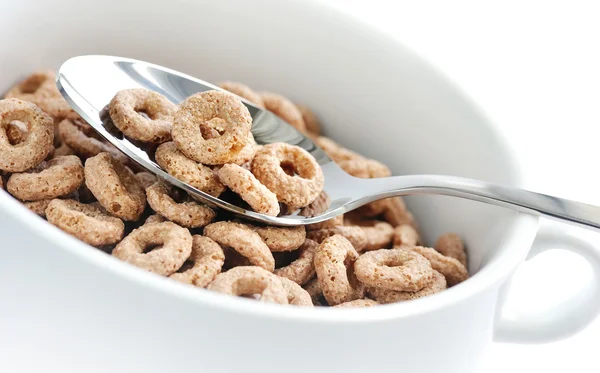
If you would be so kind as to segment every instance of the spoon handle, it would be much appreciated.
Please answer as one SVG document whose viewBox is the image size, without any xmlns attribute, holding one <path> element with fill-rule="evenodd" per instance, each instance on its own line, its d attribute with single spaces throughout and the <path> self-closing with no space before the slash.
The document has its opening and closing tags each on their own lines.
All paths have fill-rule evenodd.
<svg viewBox="0 0 600 373">
<path fill-rule="evenodd" d="M 505 207 L 519 211 L 553 218 L 596 228 L 600 228 L 600 207 L 570 200 L 524 190 L 471 179 L 451 176 L 423 175 L 408 175 L 386 178 L 364 180 L 364 187 L 368 183 L 368 188 L 371 196 L 377 195 L 376 199 L 389 196 L 424 194 L 433 194 L 459 197 Z"/>
</svg>

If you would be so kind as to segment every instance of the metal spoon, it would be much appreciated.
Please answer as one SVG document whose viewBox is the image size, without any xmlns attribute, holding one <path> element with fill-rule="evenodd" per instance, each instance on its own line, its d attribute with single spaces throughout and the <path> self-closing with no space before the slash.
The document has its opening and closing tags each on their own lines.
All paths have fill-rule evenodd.
<svg viewBox="0 0 600 373">
<path fill-rule="evenodd" d="M 556 218 L 589 226 L 600 228 L 600 207 L 527 191 L 459 177 L 428 175 L 411 175 L 374 179 L 361 179 L 348 175 L 308 138 L 274 114 L 243 100 L 253 119 L 252 133 L 258 144 L 284 142 L 299 146 L 311 153 L 322 167 L 325 177 L 324 191 L 330 196 L 331 203 L 328 209 L 317 216 L 305 217 L 297 214 L 273 217 L 246 210 L 205 193 L 169 175 L 150 159 L 146 152 L 114 130 L 107 115 L 102 114 L 104 108 L 115 94 L 120 90 L 140 87 L 159 92 L 175 103 L 179 103 L 192 94 L 208 90 L 222 90 L 218 87 L 173 70 L 141 61 L 117 57 L 89 55 L 71 58 L 60 67 L 57 77 L 57 86 L 66 100 L 97 132 L 135 162 L 160 178 L 182 189 L 203 202 L 231 211 L 249 219 L 275 225 L 290 226 L 309 224 L 326 220 L 376 200 L 388 197 L 412 194 L 438 194 L 464 198 L 501 206 L 524 212 Z"/>
</svg>

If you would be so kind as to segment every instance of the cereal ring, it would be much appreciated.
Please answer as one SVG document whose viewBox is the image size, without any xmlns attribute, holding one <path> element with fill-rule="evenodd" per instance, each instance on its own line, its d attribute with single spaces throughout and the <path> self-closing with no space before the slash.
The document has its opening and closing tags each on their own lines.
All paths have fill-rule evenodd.
<svg viewBox="0 0 600 373">
<path fill-rule="evenodd" d="M 262 240 L 258 234 L 246 225 L 234 222 L 220 221 L 209 225 L 204 228 L 204 235 L 212 239 L 223 246 L 230 247 L 249 260 L 253 265 L 261 267 L 273 273 L 275 264 L 273 255 L 266 244 Z"/>
<path fill-rule="evenodd" d="M 168 185 L 161 182 L 157 182 L 146 189 L 147 202 L 155 212 L 180 225 L 187 228 L 196 228 L 204 226 L 210 223 L 216 216 L 215 212 L 209 207 L 193 201 L 187 201 L 179 203 L 174 200 L 176 189 Z"/>
<path fill-rule="evenodd" d="M 314 306 L 325 306 L 326 302 L 323 296 L 323 293 L 321 288 L 317 277 L 315 277 L 306 283 L 303 287 L 307 292 L 310 296 Z"/>
<path fill-rule="evenodd" d="M 198 189 L 216 197 L 225 191 L 226 187 L 218 180 L 218 178 L 211 168 L 196 162 L 188 158 L 178 150 L 173 142 L 168 142 L 160 145 L 156 150 L 155 157 L 158 164 L 168 173 L 172 176 Z"/>
<path fill-rule="evenodd" d="M 376 250 L 388 247 L 392 242 L 394 232 L 394 228 L 389 224 L 385 222 L 377 220 L 359 220 L 347 219 L 346 223 L 351 226 L 354 225 L 360 226 L 365 234 L 366 240 L 366 244 L 364 248 L 365 251 L 369 251 Z"/>
<path fill-rule="evenodd" d="M 207 91 L 190 96 L 180 104 L 180 109 L 175 113 L 172 134 L 173 139 L 178 149 L 189 158 L 204 164 L 217 165 L 231 162 L 235 160 L 239 153 L 249 143 L 249 134 L 252 124 L 252 119 L 246 107 L 234 95 L 219 91 Z M 199 130 L 200 125 L 212 127 L 217 127 L 221 136 L 210 139 L 204 139 Z"/>
<path fill-rule="evenodd" d="M 251 172 L 235 164 L 225 164 L 217 173 L 221 182 L 248 203 L 253 210 L 260 213 L 272 216 L 277 216 L 280 211 L 278 200 L 276 195 L 265 186 L 259 182 Z"/>
<path fill-rule="evenodd" d="M 251 88 L 244 84 L 237 82 L 226 81 L 219 84 L 219 87 L 245 99 L 250 102 L 259 107 L 264 107 L 264 103 L 260 95 L 252 90 Z"/>
<path fill-rule="evenodd" d="M 338 226 L 343 226 L 344 216 L 343 214 L 330 219 L 317 223 L 309 224 L 305 226 L 308 232 L 309 231 L 320 230 L 325 229 L 329 229 L 334 228 Z"/>
<path fill-rule="evenodd" d="M 306 126 L 303 119 L 302 114 L 294 104 L 286 98 L 277 94 L 269 92 L 261 92 L 260 94 L 264 104 L 264 107 L 278 116 L 296 129 L 302 132 L 306 132 Z"/>
<path fill-rule="evenodd" d="M 53 199 L 43 199 L 45 200 L 32 201 L 28 202 L 24 202 L 23 205 L 36 214 L 41 217 L 44 218 L 46 217 L 46 210 L 48 206 Z"/>
<path fill-rule="evenodd" d="M 462 239 L 457 234 L 453 233 L 447 233 L 440 236 L 433 247 L 444 256 L 451 257 L 457 259 L 463 266 L 467 267 L 467 256 Z"/>
<path fill-rule="evenodd" d="M 85 122 L 67 119 L 63 119 L 58 125 L 58 131 L 64 143 L 78 155 L 84 158 L 92 157 L 104 152 L 108 153 L 120 162 L 125 164 L 129 161 L 128 157 L 111 145 L 103 142 L 93 137 L 95 134 L 94 130 Z"/>
<path fill-rule="evenodd" d="M 332 228 L 309 231 L 306 233 L 307 238 L 311 239 L 319 243 L 323 242 L 326 239 L 334 235 L 340 235 L 344 237 L 349 241 L 350 241 L 356 251 L 360 252 L 366 247 L 367 241 L 366 235 L 364 231 L 361 227 L 353 226 L 337 226 Z"/>
<path fill-rule="evenodd" d="M 304 226 L 288 227 L 264 226 L 253 226 L 252 229 L 258 233 L 258 234 L 272 252 L 277 252 L 292 251 L 297 249 L 305 242 L 306 236 L 306 232 Z"/>
<path fill-rule="evenodd" d="M 359 254 L 355 251 L 350 242 L 341 235 L 335 235 L 324 240 L 320 245 L 315 254 L 314 263 L 319 283 L 325 297 L 329 305 L 335 305 L 349 301 L 362 298 L 364 294 L 364 286 L 358 282 L 352 269 L 356 260 L 359 258 Z"/>
<path fill-rule="evenodd" d="M 422 289 L 416 292 L 404 292 L 374 287 L 367 287 L 367 293 L 379 303 L 384 304 L 392 303 L 425 297 L 439 292 L 447 288 L 445 277 L 435 270 L 433 272 L 433 279 L 430 284 L 429 284 Z"/>
<path fill-rule="evenodd" d="M 387 205 L 383 213 L 384 219 L 390 224 L 394 227 L 401 225 L 406 224 L 410 225 L 418 231 L 418 226 L 412 214 L 406 209 L 406 205 L 401 197 L 395 197 L 384 200 L 387 201 Z"/>
<path fill-rule="evenodd" d="M 220 273 L 224 263 L 225 257 L 223 250 L 218 244 L 211 239 L 207 237 L 199 235 L 193 235 L 191 255 L 187 260 L 193 262 L 193 266 L 185 271 L 174 273 L 168 277 L 174 280 L 204 288 L 208 286 L 216 277 Z"/>
<path fill-rule="evenodd" d="M 146 142 L 160 143 L 171 140 L 171 128 L 174 114 L 177 110 L 177 105 L 170 101 L 160 93 L 140 88 L 119 91 L 109 103 L 109 111 L 110 117 L 114 125 L 127 136 L 133 139 Z"/>
<path fill-rule="evenodd" d="M 147 172 L 139 172 L 135 174 L 135 175 L 138 180 L 144 189 L 145 189 L 149 187 L 158 181 L 158 179 L 154 174 Z"/>
<path fill-rule="evenodd" d="M 80 203 L 74 200 L 70 200 L 52 199 L 44 213 L 48 221 L 62 230 L 87 243 L 94 246 L 110 245 L 118 242 L 123 238 L 124 230 L 124 224 L 120 219 L 108 215 L 101 210 L 93 206 Z"/>
<path fill-rule="evenodd" d="M 75 151 L 69 147 L 66 143 L 62 143 L 59 147 L 55 148 L 53 153 L 52 154 L 52 158 L 56 158 L 62 156 L 72 155 L 76 155 Z"/>
<path fill-rule="evenodd" d="M 319 246 L 319 244 L 312 240 L 307 239 L 298 250 L 299 254 L 298 258 L 286 266 L 281 268 L 275 269 L 274 273 L 280 277 L 284 277 L 301 285 L 305 284 L 315 276 L 314 255 Z"/>
<path fill-rule="evenodd" d="M 7 188 L 8 192 L 17 198 L 24 201 L 34 201 L 46 199 L 51 199 L 68 194 L 77 190 L 82 184 L 84 180 L 84 169 L 80 159 L 75 155 L 57 157 L 49 161 L 44 161 L 34 168 L 24 173 L 16 173 L 12 174 L 7 183 Z"/>
<path fill-rule="evenodd" d="M 242 166 L 248 164 L 254 157 L 257 151 L 263 147 L 257 144 L 256 143 L 250 132 L 248 137 L 250 138 L 249 142 L 238 154 L 236 158 L 232 163 Z M 249 167 L 243 167 L 245 168 L 249 170 Z"/>
<path fill-rule="evenodd" d="M 121 241 L 112 251 L 112 255 L 120 259 L 143 269 L 165 276 L 169 276 L 178 270 L 188 258 L 191 252 L 193 239 L 189 231 L 171 222 L 164 222 L 160 223 L 146 224 L 134 230 Z M 148 252 L 144 252 L 148 249 L 156 246 L 157 248 Z"/>
<path fill-rule="evenodd" d="M 308 292 L 296 283 L 288 279 L 283 277 L 278 277 L 287 292 L 287 297 L 289 305 L 304 306 L 314 307 L 311 297 Z"/>
<path fill-rule="evenodd" d="M 146 205 L 146 196 L 144 190 L 135 176 L 130 170 L 107 153 L 100 153 L 100 154 L 86 160 L 84 169 L 85 173 L 86 185 L 104 208 L 112 214 L 126 221 L 136 221 L 142 214 Z"/>
<path fill-rule="evenodd" d="M 168 220 L 164 217 L 158 214 L 154 214 L 152 215 L 151 215 L 145 220 L 144 225 L 146 224 L 150 224 L 164 222 Z"/>
<path fill-rule="evenodd" d="M 415 252 L 425 257 L 431 263 L 431 267 L 442 274 L 446 279 L 448 286 L 451 287 L 460 283 L 468 279 L 469 275 L 467 269 L 457 259 L 443 255 L 432 248 L 417 246 L 409 247 L 407 246 L 402 248 L 404 248 Z"/>
<path fill-rule="evenodd" d="M 321 133 L 321 129 L 317 118 L 313 111 L 306 106 L 300 104 L 296 104 L 297 108 L 301 114 L 306 128 L 306 132 L 319 136 Z"/>
<path fill-rule="evenodd" d="M 410 225 L 406 224 L 398 226 L 394 228 L 393 235 L 393 245 L 396 246 L 406 245 L 407 246 L 416 246 L 420 240 L 418 232 Z"/>
<path fill-rule="evenodd" d="M 319 136 L 315 138 L 315 142 L 334 162 L 338 163 L 342 161 L 349 160 L 362 159 L 363 157 L 356 153 L 341 146 L 331 139 L 327 137 L 323 136 Z"/>
<path fill-rule="evenodd" d="M 381 199 L 364 205 L 357 209 L 353 211 L 358 215 L 364 217 L 373 218 L 383 214 L 388 207 L 388 203 L 387 199 Z"/>
<path fill-rule="evenodd" d="M 367 307 L 371 307 L 379 305 L 379 303 L 373 300 L 369 299 L 359 299 L 355 300 L 339 304 L 332 307 L 347 308 L 352 308 L 357 307 L 362 308 Z"/>
<path fill-rule="evenodd" d="M 35 166 L 45 159 L 53 149 L 53 119 L 36 106 L 30 103 L 16 99 L 0 100 L 0 169 L 9 172 L 23 172 Z M 7 137 L 6 126 L 15 120 L 26 124 L 28 130 L 27 137 L 21 142 L 13 146 Z"/>
<path fill-rule="evenodd" d="M 308 205 L 302 208 L 299 215 L 309 217 L 313 217 L 323 213 L 327 211 L 330 205 L 331 201 L 330 197 L 325 191 L 321 191 L 317 198 Z"/>
<path fill-rule="evenodd" d="M 412 251 L 401 248 L 394 249 L 382 249 L 368 252 L 360 256 L 354 265 L 355 272 L 358 279 L 363 283 L 372 287 L 378 287 L 398 291 L 408 291 L 415 292 L 420 290 L 432 282 L 433 274 L 433 270 L 431 265 L 426 258 Z"/>
<path fill-rule="evenodd" d="M 251 164 L 252 172 L 260 182 L 277 195 L 278 200 L 294 208 L 307 206 L 317 198 L 323 189 L 324 179 L 322 169 L 312 156 L 302 148 L 284 143 L 274 143 L 264 146 L 257 152 Z M 291 176 L 285 172 L 283 167 L 291 168 L 299 175 Z"/>
<path fill-rule="evenodd" d="M 338 164 L 345 172 L 353 176 L 360 178 L 378 178 L 387 177 L 391 176 L 391 172 L 387 166 L 380 162 L 375 160 L 369 159 L 356 159 L 354 160 L 348 160 L 340 161 Z"/>
<path fill-rule="evenodd" d="M 282 304 L 288 304 L 288 292 L 278 277 L 260 267 L 252 266 L 247 266 L 243 267 L 236 267 L 229 270 L 216 276 L 215 280 L 208 286 L 209 290 L 236 296 L 258 295 L 260 301 Z"/>
</svg>

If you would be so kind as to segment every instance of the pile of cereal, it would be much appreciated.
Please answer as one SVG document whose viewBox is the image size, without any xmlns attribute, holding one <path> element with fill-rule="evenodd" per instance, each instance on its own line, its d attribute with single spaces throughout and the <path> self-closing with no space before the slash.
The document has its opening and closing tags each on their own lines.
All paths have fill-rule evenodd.
<svg viewBox="0 0 600 373">
<path fill-rule="evenodd" d="M 400 197 L 371 203 L 357 210 L 321 223 L 291 228 L 257 225 L 238 220 L 228 212 L 212 209 L 141 169 L 103 139 L 73 111 L 56 89 L 53 71 L 35 73 L 9 91 L 0 103 L 0 186 L 38 215 L 69 234 L 128 263 L 177 281 L 223 293 L 271 302 L 306 306 L 365 307 L 414 299 L 435 293 L 468 279 L 466 253 L 461 238 L 452 233 L 441 235 L 433 248 L 421 246 L 417 224 Z M 118 92 L 107 107 L 114 125 L 126 136 L 144 144 L 156 161 L 166 172 L 207 193 L 272 216 L 296 210 L 307 216 L 323 211 L 330 202 L 323 190 L 323 173 L 313 157 L 301 148 L 282 143 L 257 146 L 251 133 L 252 118 L 238 96 L 272 111 L 309 136 L 348 173 L 361 178 L 387 177 L 391 173 L 385 165 L 349 150 L 321 135 L 317 119 L 309 109 L 274 93 L 257 93 L 241 83 L 226 82 L 220 86 L 231 93 L 209 91 L 193 95 L 177 106 L 158 93 L 139 89 Z"/>
</svg>

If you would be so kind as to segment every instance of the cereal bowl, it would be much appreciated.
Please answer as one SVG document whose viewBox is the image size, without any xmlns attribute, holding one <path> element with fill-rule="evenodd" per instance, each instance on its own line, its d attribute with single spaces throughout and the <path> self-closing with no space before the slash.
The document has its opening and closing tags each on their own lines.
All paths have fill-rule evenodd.
<svg viewBox="0 0 600 373">
<path fill-rule="evenodd" d="M 0 190 L 1 276 L 7 286 L 0 287 L 4 305 L 0 325 L 14 352 L 4 363 L 22 368 L 70 371 L 92 366 L 98 371 L 138 371 L 159 372 L 195 369 L 214 372 L 259 371 L 265 372 L 345 371 L 475 372 L 479 359 L 494 336 L 515 341 L 543 341 L 563 337 L 584 326 L 598 310 L 598 304 L 588 305 L 576 320 L 559 319 L 538 329 L 501 319 L 503 285 L 527 255 L 537 233 L 538 217 L 449 197 L 417 196 L 406 199 L 422 226 L 424 242 L 430 243 L 443 232 L 454 231 L 464 237 L 468 248 L 471 279 L 441 293 L 411 301 L 365 309 L 296 308 L 263 303 L 208 292 L 148 273 L 92 248 L 44 222 L 4 192 Z M 55 0 L 43 3 L 27 1 L 12 2 L 1 16 L 4 35 L 11 35 L 0 47 L 4 60 L 0 86 L 4 91 L 33 70 L 56 67 L 71 56 L 86 54 L 120 55 L 164 65 L 208 81 L 238 80 L 255 87 L 282 93 L 315 109 L 328 134 L 343 144 L 389 164 L 395 174 L 424 173 L 451 174 L 518 186 L 520 170 L 505 140 L 490 121 L 448 81 L 402 45 L 344 15 L 317 3 L 269 0 L 251 4 L 241 0 L 209 1 L 86 1 Z M 575 247 L 597 267 L 600 262 L 583 242 L 556 236 L 551 238 Z M 22 360 L 25 352 L 38 358 Z"/>
</svg>

